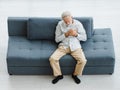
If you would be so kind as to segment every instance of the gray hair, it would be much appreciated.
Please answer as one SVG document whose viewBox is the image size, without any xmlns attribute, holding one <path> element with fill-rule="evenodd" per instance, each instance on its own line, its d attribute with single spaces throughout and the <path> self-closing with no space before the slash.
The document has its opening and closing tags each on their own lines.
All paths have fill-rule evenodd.
<svg viewBox="0 0 120 90">
<path fill-rule="evenodd" d="M 66 12 L 63 12 L 61 16 L 62 18 L 63 20 L 63 18 L 68 16 L 72 16 L 70 12 L 68 11 L 64 11 Z"/>
</svg>

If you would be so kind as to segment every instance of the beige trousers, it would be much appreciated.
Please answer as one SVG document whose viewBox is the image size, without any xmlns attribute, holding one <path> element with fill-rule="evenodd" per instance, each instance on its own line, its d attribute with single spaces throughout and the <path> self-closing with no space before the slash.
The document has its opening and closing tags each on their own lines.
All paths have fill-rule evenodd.
<svg viewBox="0 0 120 90">
<path fill-rule="evenodd" d="M 86 63 L 86 61 L 87 61 L 81 48 L 78 49 L 74 51 L 71 51 L 70 48 L 64 48 L 63 46 L 59 46 L 61 47 L 58 47 L 54 53 L 53 53 L 49 59 L 51 67 L 52 67 L 54 76 L 62 75 L 61 69 L 59 63 L 60 58 L 65 55 L 69 53 L 70 54 L 76 59 L 74 60 L 78 60 L 77 61 L 74 72 L 73 74 L 76 75 L 82 75 L 82 72 Z"/>
</svg>

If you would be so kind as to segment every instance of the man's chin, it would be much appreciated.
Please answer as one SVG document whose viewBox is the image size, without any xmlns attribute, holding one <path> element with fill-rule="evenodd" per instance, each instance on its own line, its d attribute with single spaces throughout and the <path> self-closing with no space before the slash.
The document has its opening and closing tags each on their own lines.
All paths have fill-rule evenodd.
<svg viewBox="0 0 120 90">
<path fill-rule="evenodd" d="M 72 24 L 67 24 L 65 25 L 70 26 Z"/>
</svg>

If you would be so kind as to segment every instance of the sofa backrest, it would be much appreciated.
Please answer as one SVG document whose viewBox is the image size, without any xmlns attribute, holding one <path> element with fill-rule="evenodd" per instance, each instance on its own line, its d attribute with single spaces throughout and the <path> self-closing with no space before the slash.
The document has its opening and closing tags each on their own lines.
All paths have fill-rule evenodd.
<svg viewBox="0 0 120 90">
<path fill-rule="evenodd" d="M 8 32 L 9 36 L 27 36 L 27 24 L 28 18 L 26 17 L 8 17 Z"/>
<path fill-rule="evenodd" d="M 35 17 L 37 18 L 33 17 L 28 18 L 26 17 L 9 17 L 8 20 L 8 30 L 9 36 L 27 36 L 28 39 L 44 39 L 53 40 L 55 36 L 55 32 L 56 26 L 61 19 L 59 18 L 43 18 Z M 79 20 L 83 25 L 84 29 L 85 28 L 87 35 L 88 39 L 89 38 L 92 36 L 93 30 L 93 21 L 92 17 L 75 17 L 75 19 Z"/>
<path fill-rule="evenodd" d="M 86 30 L 87 38 L 91 38 L 93 33 L 93 18 L 91 17 L 78 17 L 74 18 L 81 22 L 85 30 Z"/>
</svg>

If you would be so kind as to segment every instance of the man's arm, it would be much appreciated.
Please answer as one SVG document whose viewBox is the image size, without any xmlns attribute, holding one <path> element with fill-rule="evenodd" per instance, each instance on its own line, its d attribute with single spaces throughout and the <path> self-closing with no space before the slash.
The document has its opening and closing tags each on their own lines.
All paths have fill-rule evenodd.
<svg viewBox="0 0 120 90">
<path fill-rule="evenodd" d="M 66 37 L 67 36 L 63 33 L 62 33 L 59 23 L 58 24 L 56 27 L 55 36 L 55 40 L 57 43 L 64 40 Z"/>
<path fill-rule="evenodd" d="M 81 41 L 86 41 L 87 40 L 87 36 L 84 28 L 82 24 L 80 22 L 77 27 L 78 29 L 78 33 L 77 31 L 78 35 L 77 33 L 77 39 Z"/>
<path fill-rule="evenodd" d="M 78 33 L 77 34 L 77 30 L 70 29 L 67 33 L 68 33 L 68 36 L 72 36 L 77 37 Z"/>
</svg>

